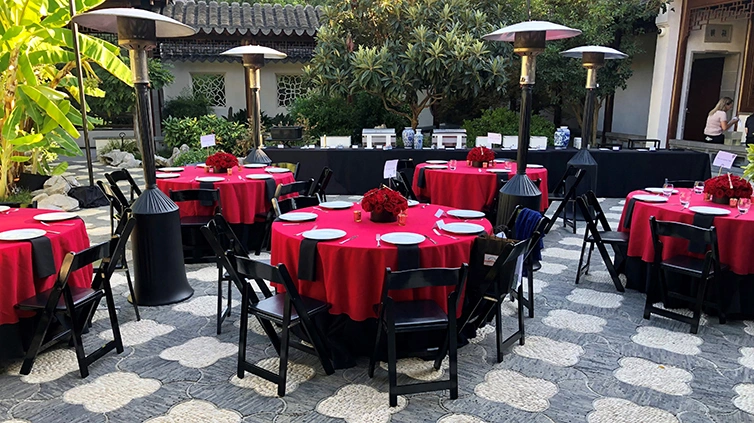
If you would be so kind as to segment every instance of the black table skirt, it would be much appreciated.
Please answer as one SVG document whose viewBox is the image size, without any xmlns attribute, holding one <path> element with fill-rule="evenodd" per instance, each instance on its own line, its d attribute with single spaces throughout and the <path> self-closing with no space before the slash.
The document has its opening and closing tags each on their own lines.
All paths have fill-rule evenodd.
<svg viewBox="0 0 754 423">
<path fill-rule="evenodd" d="M 391 150 L 335 149 L 265 148 L 266 152 L 273 162 L 300 162 L 298 180 L 317 179 L 323 167 L 328 166 L 334 173 L 326 192 L 341 195 L 360 195 L 384 182 L 382 177 L 385 160 L 411 158 L 418 164 L 430 159 L 465 160 L 468 150 L 417 150 L 395 149 Z M 660 186 L 666 178 L 673 180 L 705 180 L 711 176 L 709 154 L 683 150 L 662 150 L 651 152 L 631 150 L 612 151 L 590 150 L 599 166 L 596 194 L 601 197 L 616 198 L 625 197 L 629 192 L 649 186 Z M 530 151 L 528 157 L 529 163 L 544 165 L 548 170 L 549 191 L 553 189 L 567 168 L 567 161 L 578 151 L 574 149 L 550 149 L 541 151 Z M 516 159 L 516 150 L 496 150 L 496 157 Z"/>
<path fill-rule="evenodd" d="M 722 308 L 728 318 L 747 320 L 754 318 L 754 275 L 738 275 L 727 271 L 722 278 Z M 649 265 L 637 257 L 629 257 L 626 262 L 625 273 L 627 277 L 627 288 L 636 290 L 647 293 L 647 273 Z M 667 280 L 670 289 L 685 294 L 690 294 L 691 279 L 676 275 L 668 275 Z M 710 282 L 707 286 L 706 301 L 714 303 L 718 300 L 717 287 Z M 664 305 L 669 308 L 688 308 L 689 305 L 679 300 Z M 706 313 L 716 315 L 717 311 L 709 307 L 703 307 Z M 659 299 L 659 292 L 654 291 L 648 294 L 653 299 Z M 656 287 L 657 283 L 652 285 Z"/>
</svg>

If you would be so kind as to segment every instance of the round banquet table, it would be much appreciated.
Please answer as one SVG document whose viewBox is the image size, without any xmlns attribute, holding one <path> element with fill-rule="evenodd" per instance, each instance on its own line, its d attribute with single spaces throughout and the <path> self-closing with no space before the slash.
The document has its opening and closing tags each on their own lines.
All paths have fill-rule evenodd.
<svg viewBox="0 0 754 423">
<path fill-rule="evenodd" d="M 301 294 L 327 302 L 332 305 L 330 313 L 334 315 L 344 314 L 354 321 L 362 321 L 378 317 L 373 306 L 380 303 L 382 286 L 386 267 L 397 270 L 398 252 L 396 247 L 384 241 L 377 247 L 376 236 L 396 232 L 411 232 L 428 236 L 438 244 L 426 240 L 419 244 L 420 268 L 459 267 L 470 260 L 472 245 L 476 235 L 454 235 L 458 240 L 434 234 L 432 228 L 437 219 L 434 215 L 439 207 L 435 205 L 417 206 L 408 209 L 406 226 L 400 226 L 396 223 L 375 223 L 370 221 L 368 212 L 362 211 L 362 222 L 354 222 L 354 210 L 362 210 L 358 204 L 349 209 L 321 211 L 311 208 L 299 210 L 316 213 L 319 217 L 314 221 L 291 226 L 277 220 L 272 226 L 271 264 L 285 264 Z M 295 234 L 311 229 L 316 224 L 318 229 L 343 229 L 348 235 L 338 240 L 317 243 L 316 281 L 301 281 L 297 279 L 300 245 L 303 238 Z M 454 287 L 439 287 L 396 292 L 392 297 L 399 301 L 430 299 L 435 301 L 447 311 L 447 297 Z M 482 225 L 488 233 L 492 225 L 485 219 L 468 221 Z M 461 220 L 453 218 L 444 218 L 446 224 Z M 359 236 L 341 245 L 339 242 L 355 235 Z"/>
<path fill-rule="evenodd" d="M 717 233 L 720 258 L 721 263 L 729 266 L 730 270 L 724 277 L 725 307 L 729 314 L 754 314 L 754 245 L 751 241 L 754 237 L 754 213 L 750 212 L 737 218 L 737 208 L 705 201 L 702 194 L 691 194 L 690 207 L 699 206 L 715 207 L 730 210 L 732 214 L 714 217 L 714 223 Z M 635 201 L 633 210 L 629 224 L 630 228 L 624 228 L 629 201 L 637 194 L 648 194 L 643 191 L 633 191 L 626 197 L 626 204 L 619 225 L 619 231 L 630 232 L 627 254 L 629 267 L 633 261 L 634 269 L 627 269 L 627 287 L 646 292 L 646 264 L 653 261 L 654 249 L 648 220 L 652 216 L 661 221 L 670 221 L 693 224 L 695 212 L 681 208 L 678 194 L 672 195 L 667 203 L 652 203 Z M 694 255 L 688 252 L 688 241 L 669 238 L 664 240 L 663 258 L 681 254 Z M 715 289 L 708 289 L 707 296 L 713 298 Z M 641 269 L 636 269 L 637 264 L 643 265 Z M 692 191 L 686 188 L 678 191 Z"/>
<path fill-rule="evenodd" d="M 222 177 L 226 180 L 214 183 L 215 188 L 219 189 L 223 217 L 231 224 L 253 224 L 260 215 L 265 215 L 271 208 L 270 200 L 273 193 L 266 193 L 266 180 L 248 180 L 245 175 L 266 173 L 263 168 L 234 168 L 232 175 L 208 173 L 203 167 L 193 166 L 185 166 L 179 177 L 168 179 L 157 179 L 158 188 L 168 195 L 170 190 L 200 189 L 200 183 L 195 179 L 199 177 L 214 176 Z M 180 217 L 208 215 L 212 213 L 211 207 L 203 206 L 198 202 L 179 202 Z M 292 172 L 271 174 L 275 181 L 276 185 L 296 182 Z"/>
<path fill-rule="evenodd" d="M 41 279 L 34 278 L 32 263 L 32 244 L 27 241 L 0 241 L 0 267 L 2 274 L 0 281 L 0 325 L 17 323 L 20 317 L 26 317 L 13 307 L 20 302 L 52 287 L 56 281 L 57 273 Z M 32 218 L 37 215 L 52 212 L 51 210 L 20 208 L 5 213 L 0 213 L 0 232 L 17 229 L 41 229 L 49 231 L 46 236 L 50 241 L 55 269 L 59 269 L 65 255 L 70 252 L 77 252 L 89 248 L 90 244 L 84 221 L 80 219 L 72 219 L 56 223 L 52 222 L 46 227 Z M 71 287 L 91 287 L 93 268 L 89 266 L 71 274 L 68 282 Z"/>
<path fill-rule="evenodd" d="M 464 161 L 459 160 L 455 170 L 443 169 L 424 169 L 425 187 L 419 187 L 420 170 L 428 165 L 425 163 L 417 165 L 413 175 L 412 189 L 417 196 L 429 199 L 431 203 L 445 206 L 482 211 L 489 211 L 499 190 L 498 179 L 498 174 L 490 172 L 483 168 L 475 168 L 469 165 Z M 541 210 L 546 210 L 548 206 L 548 172 L 545 167 L 539 168 L 527 168 L 526 174 L 530 179 L 535 180 L 539 179 L 542 193 Z M 517 167 L 515 162 L 510 162 L 510 178 L 516 173 Z M 490 169 L 503 169 L 502 163 L 496 163 L 496 166 Z"/>
</svg>

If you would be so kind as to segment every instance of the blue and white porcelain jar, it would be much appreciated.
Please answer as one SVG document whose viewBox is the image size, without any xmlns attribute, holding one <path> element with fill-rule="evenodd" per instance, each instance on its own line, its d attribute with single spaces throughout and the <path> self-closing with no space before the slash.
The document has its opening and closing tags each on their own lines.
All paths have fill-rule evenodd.
<svg viewBox="0 0 754 423">
<path fill-rule="evenodd" d="M 417 129 L 417 130 L 414 136 L 414 148 L 420 150 L 423 148 L 423 134 L 421 130 Z"/>
<path fill-rule="evenodd" d="M 567 148 L 570 141 L 570 129 L 566 126 L 562 126 L 557 129 L 554 135 L 554 146 L 557 148 Z"/>
<path fill-rule="evenodd" d="M 414 134 L 415 136 L 413 129 L 410 127 L 405 127 L 403 131 L 402 132 L 402 139 L 404 146 L 404 148 L 408 149 L 412 149 L 414 144 Z"/>
</svg>

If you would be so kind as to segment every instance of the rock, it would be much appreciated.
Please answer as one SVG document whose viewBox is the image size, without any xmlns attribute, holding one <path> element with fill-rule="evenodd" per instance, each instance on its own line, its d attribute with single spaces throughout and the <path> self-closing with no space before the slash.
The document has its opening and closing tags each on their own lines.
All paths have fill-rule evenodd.
<svg viewBox="0 0 754 423">
<path fill-rule="evenodd" d="M 35 202 L 39 202 L 44 199 L 49 197 L 49 195 L 41 191 L 39 192 L 41 193 L 34 195 L 34 197 L 32 199 L 32 203 Z"/>
<path fill-rule="evenodd" d="M 67 177 L 65 178 L 66 180 L 72 188 L 75 187 L 80 187 L 81 185 L 77 177 L 73 176 L 71 177 Z"/>
<path fill-rule="evenodd" d="M 155 155 L 155 165 L 158 167 L 163 167 L 171 165 L 169 159 L 167 159 L 158 155 Z"/>
<path fill-rule="evenodd" d="M 141 166 L 141 161 L 135 159 L 133 154 L 119 151 L 117 149 L 110 152 L 102 154 L 99 157 L 100 161 L 110 166 L 132 168 Z"/>
<path fill-rule="evenodd" d="M 38 203 L 38 208 L 43 209 L 60 210 L 67 211 L 71 211 L 79 208 L 79 202 L 75 199 L 62 194 L 54 194 L 42 198 Z"/>
<path fill-rule="evenodd" d="M 182 144 L 180 148 L 180 153 L 184 153 L 190 151 L 190 147 L 186 144 Z"/>
<path fill-rule="evenodd" d="M 168 166 L 172 166 L 174 162 L 175 159 L 183 152 L 182 149 L 184 147 L 186 147 L 186 151 L 188 151 L 188 146 L 184 144 L 181 147 L 181 149 L 174 147 L 170 158 L 168 158 Z"/>
<path fill-rule="evenodd" d="M 45 193 L 49 195 L 58 194 L 66 195 L 71 188 L 71 186 L 68 181 L 64 177 L 60 176 L 53 176 L 44 183 L 43 189 Z"/>
</svg>

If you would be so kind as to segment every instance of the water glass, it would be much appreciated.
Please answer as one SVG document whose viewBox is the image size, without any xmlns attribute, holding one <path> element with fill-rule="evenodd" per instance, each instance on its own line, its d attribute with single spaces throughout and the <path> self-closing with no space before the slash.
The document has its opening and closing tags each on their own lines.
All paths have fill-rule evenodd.
<svg viewBox="0 0 754 423">
<path fill-rule="evenodd" d="M 669 197 L 672 195 L 674 187 L 673 184 L 667 183 L 663 185 L 663 194 L 665 197 Z"/>
<path fill-rule="evenodd" d="M 751 199 L 749 198 L 740 198 L 738 201 L 738 205 L 737 205 L 739 213 L 742 214 L 746 214 L 748 211 L 751 205 Z"/>
<path fill-rule="evenodd" d="M 457 165 L 457 161 L 455 160 L 451 160 L 448 162 L 448 166 L 450 170 L 456 170 Z"/>
<path fill-rule="evenodd" d="M 695 194 L 702 194 L 704 190 L 704 182 L 702 181 L 695 181 L 693 189 Z"/>
<path fill-rule="evenodd" d="M 687 191 L 683 191 L 679 193 L 679 197 L 680 203 L 684 209 L 688 207 L 690 203 L 691 193 Z"/>
</svg>

